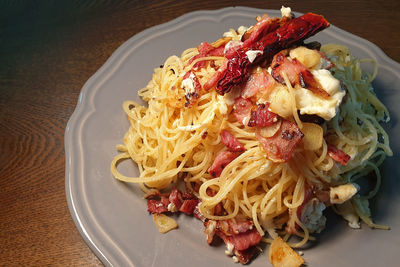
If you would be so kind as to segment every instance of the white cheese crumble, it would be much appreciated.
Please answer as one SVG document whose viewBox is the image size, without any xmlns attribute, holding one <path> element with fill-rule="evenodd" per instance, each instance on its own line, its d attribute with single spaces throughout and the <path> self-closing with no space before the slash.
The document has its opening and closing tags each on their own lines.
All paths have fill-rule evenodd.
<svg viewBox="0 0 400 267">
<path fill-rule="evenodd" d="M 281 12 L 282 17 L 291 17 L 291 9 L 290 7 L 286 7 L 282 6 L 280 10 Z"/>
<path fill-rule="evenodd" d="M 318 96 L 314 94 L 309 90 L 304 88 L 299 88 L 295 90 L 296 100 L 297 107 L 299 108 L 301 114 L 315 114 L 319 116 L 328 121 L 336 115 L 337 109 L 346 93 L 346 92 L 341 89 L 339 80 L 333 77 L 329 70 L 322 69 L 318 70 L 313 70 L 312 73 L 317 81 L 320 83 L 323 88 L 330 96 L 328 99 L 323 98 Z"/>
<path fill-rule="evenodd" d="M 264 53 L 260 50 L 248 50 L 246 53 L 246 54 L 248 58 L 250 63 L 254 63 L 253 62 L 259 53 L 260 54 L 262 55 Z"/>
<path fill-rule="evenodd" d="M 245 116 L 242 120 L 242 124 L 245 125 L 247 125 L 250 119 L 250 116 Z"/>
<path fill-rule="evenodd" d="M 232 259 L 234 263 L 238 263 L 239 261 L 239 259 L 235 256 L 233 256 Z"/>
<path fill-rule="evenodd" d="M 346 184 L 330 188 L 330 202 L 333 204 L 341 204 L 352 198 L 358 191 L 359 190 L 359 186 L 357 184 L 349 183 L 347 184 Z"/>
<path fill-rule="evenodd" d="M 230 49 L 234 48 L 235 47 L 240 47 L 243 43 L 243 42 L 236 40 L 232 40 L 228 42 L 225 46 L 224 50 L 224 54 L 226 54 L 226 52 Z"/>
<path fill-rule="evenodd" d="M 301 217 L 301 221 L 310 232 L 311 233 L 315 233 L 313 232 L 320 233 L 325 227 L 326 222 L 326 218 L 327 217 L 323 216 L 323 211 L 326 207 L 323 202 L 320 201 L 316 198 L 314 198 L 305 204 L 302 213 Z"/>
<path fill-rule="evenodd" d="M 182 87 L 183 87 L 185 91 L 185 95 L 188 95 L 195 92 L 195 89 L 194 80 L 193 80 L 195 77 L 193 73 L 190 73 L 189 77 L 183 80 L 182 83 Z"/>
<path fill-rule="evenodd" d="M 237 31 L 239 34 L 240 38 L 240 40 L 244 33 L 246 33 L 252 26 L 250 28 L 245 26 L 240 26 Z"/>
<path fill-rule="evenodd" d="M 225 253 L 227 256 L 231 256 L 233 255 L 233 251 L 234 247 L 232 243 L 228 242 L 227 242 L 226 246 L 227 250 L 226 248 Z"/>
<path fill-rule="evenodd" d="M 167 207 L 168 211 L 173 212 L 177 212 L 178 210 L 174 203 L 169 203 Z"/>
</svg>

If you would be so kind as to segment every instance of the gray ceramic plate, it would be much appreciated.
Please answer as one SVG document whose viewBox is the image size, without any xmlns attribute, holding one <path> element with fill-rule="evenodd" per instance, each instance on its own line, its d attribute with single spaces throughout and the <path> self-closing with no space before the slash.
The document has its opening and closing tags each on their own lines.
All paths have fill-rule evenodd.
<svg viewBox="0 0 400 267">
<path fill-rule="evenodd" d="M 214 41 L 230 28 L 236 28 L 241 25 L 253 25 L 255 16 L 265 13 L 280 17 L 280 11 L 236 7 L 212 11 L 202 11 L 190 13 L 164 24 L 146 30 L 136 35 L 123 44 L 83 87 L 76 109 L 68 123 L 65 135 L 66 165 L 66 190 L 68 203 L 73 220 L 84 239 L 93 251 L 105 265 L 126 266 L 234 266 L 232 260 L 224 255 L 224 246 L 210 247 L 206 244 L 201 222 L 183 215 L 178 218 L 180 228 L 164 235 L 158 232 L 146 210 L 146 203 L 137 187 L 118 182 L 111 175 L 109 169 L 110 163 L 116 152 L 115 145 L 122 142 L 123 135 L 128 128 L 128 122 L 121 106 L 123 101 L 129 99 L 139 101 L 136 92 L 150 80 L 154 68 L 160 66 L 169 55 L 180 54 L 184 49 L 198 45 L 202 41 Z M 389 58 L 374 44 L 332 26 L 313 38 L 323 43 L 334 42 L 344 44 L 350 47 L 355 56 L 373 58 L 379 63 L 379 75 L 374 82 L 375 90 L 392 113 L 392 121 L 388 127 L 395 156 L 387 160 L 381 168 L 384 179 L 382 189 L 372 208 L 376 222 L 392 226 L 390 231 L 372 230 L 364 225 L 361 230 L 350 230 L 344 221 L 333 215 L 328 215 L 328 227 L 325 232 L 317 237 L 318 241 L 304 251 L 304 257 L 310 266 L 395 266 L 395 258 L 400 251 L 400 196 L 397 192 L 399 184 L 400 169 L 396 164 L 399 158 L 400 142 L 396 137 L 400 136 L 400 126 L 398 122 L 400 114 L 400 87 L 400 65 Z M 269 266 L 266 251 L 252 262 L 251 266 Z M 123 172 L 133 175 L 138 171 L 133 164 L 122 164 Z"/>
</svg>

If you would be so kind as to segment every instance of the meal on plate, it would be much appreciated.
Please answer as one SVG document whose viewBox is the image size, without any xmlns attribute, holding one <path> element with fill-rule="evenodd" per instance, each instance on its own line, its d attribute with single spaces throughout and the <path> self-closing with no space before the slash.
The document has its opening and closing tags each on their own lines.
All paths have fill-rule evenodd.
<svg viewBox="0 0 400 267">
<path fill-rule="evenodd" d="M 386 157 L 392 155 L 387 134 L 379 123 L 389 121 L 388 109 L 377 99 L 371 84 L 377 73 L 376 64 L 372 59 L 355 59 L 346 46 L 305 41 L 330 25 L 321 15 L 309 13 L 295 18 L 289 8 L 281 7 L 282 17 L 259 16 L 254 26 L 229 30 L 213 43 L 205 42 L 184 51 L 181 56 L 171 56 L 159 67 L 155 69 L 152 79 L 147 86 L 139 91 L 139 96 L 147 102 L 146 106 L 130 101 L 123 102 L 123 108 L 130 122 L 130 127 L 124 138 L 124 145 L 116 146 L 120 153 L 112 160 L 111 171 L 117 180 L 139 184 L 145 195 L 148 210 L 160 232 L 164 233 L 177 227 L 174 214 L 185 213 L 203 221 L 206 242 L 211 245 L 217 239 L 222 239 L 226 246 L 226 252 L 235 262 L 248 263 L 259 251 L 260 242 L 269 243 L 269 259 L 274 266 L 301 266 L 305 261 L 294 249 L 315 238 L 312 234 L 321 232 L 326 224 L 325 209 L 329 207 L 344 218 L 352 228 L 360 228 L 361 221 L 373 228 L 389 229 L 373 222 L 368 201 L 377 194 L 382 179 L 378 168 Z M 118 163 L 128 158 L 136 162 L 140 173 L 139 177 L 126 177 L 117 170 Z M 360 66 L 363 62 L 375 64 L 375 70 L 372 74 L 363 72 Z"/>
</svg>

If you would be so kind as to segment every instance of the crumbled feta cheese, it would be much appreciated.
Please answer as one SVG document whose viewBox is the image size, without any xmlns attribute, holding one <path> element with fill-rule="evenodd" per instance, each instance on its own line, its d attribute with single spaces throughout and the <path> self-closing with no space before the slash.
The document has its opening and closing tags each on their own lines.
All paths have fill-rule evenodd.
<svg viewBox="0 0 400 267">
<path fill-rule="evenodd" d="M 330 94 L 330 98 L 326 99 L 318 96 L 314 94 L 309 90 L 304 88 L 300 88 L 295 90 L 296 100 L 297 107 L 299 108 L 301 114 L 315 114 L 327 120 L 331 119 L 336 115 L 337 109 L 346 93 L 345 91 L 341 90 L 340 83 L 337 79 L 333 77 L 329 70 L 321 69 L 312 71 L 312 73 L 317 81 L 318 81 L 326 92 Z"/>
<path fill-rule="evenodd" d="M 253 62 L 257 56 L 258 54 L 262 54 L 264 53 L 260 50 L 248 50 L 246 53 L 246 54 L 248 58 L 250 63 L 254 63 Z"/>
<path fill-rule="evenodd" d="M 233 255 L 233 251 L 234 247 L 232 243 L 228 242 L 227 242 L 226 246 L 227 250 L 226 248 L 225 253 L 227 256 L 231 256 Z"/>
<path fill-rule="evenodd" d="M 313 74 L 315 79 L 319 82 L 325 91 L 331 95 L 336 93 L 341 90 L 340 85 L 340 81 L 333 76 L 329 70 L 324 69 L 320 69 L 318 70 L 313 70 L 312 73 Z"/>
<path fill-rule="evenodd" d="M 223 37 L 229 37 L 233 38 L 234 36 L 234 34 L 230 31 L 226 32 L 224 32 L 223 35 Z"/>
<path fill-rule="evenodd" d="M 226 54 L 226 52 L 230 49 L 234 48 L 235 47 L 240 47 L 243 43 L 243 42 L 236 40 L 232 40 L 228 42 L 225 46 L 224 50 L 224 54 Z"/>
<path fill-rule="evenodd" d="M 185 91 L 185 95 L 189 95 L 195 92 L 195 89 L 194 80 L 193 80 L 195 77 L 193 73 L 190 73 L 189 77 L 183 80 L 182 83 L 182 87 L 183 87 Z"/>
<path fill-rule="evenodd" d="M 178 210 L 174 203 L 169 203 L 167 207 L 168 211 L 173 212 L 177 212 Z"/>
<path fill-rule="evenodd" d="M 238 263 L 239 261 L 237 257 L 235 256 L 233 256 L 232 259 L 234 263 Z"/>
<path fill-rule="evenodd" d="M 239 34 L 240 38 L 240 40 L 244 33 L 246 33 L 252 26 L 250 28 L 245 26 L 240 26 L 237 31 Z"/>
<path fill-rule="evenodd" d="M 313 233 L 313 232 L 320 233 L 325 227 L 326 222 L 326 218 L 327 217 L 323 216 L 323 211 L 326 207 L 323 202 L 319 201 L 317 198 L 313 198 L 308 202 L 304 205 L 302 212 L 301 219 L 301 221 L 310 232 Z"/>
<path fill-rule="evenodd" d="M 282 17 L 291 17 L 291 9 L 290 7 L 286 7 L 282 6 L 280 10 L 281 12 Z"/>
<path fill-rule="evenodd" d="M 348 184 L 342 185 L 335 187 L 331 187 L 330 190 L 330 202 L 333 204 L 341 204 L 352 198 L 358 191 L 360 187 L 356 184 L 350 183 Z"/>
<path fill-rule="evenodd" d="M 250 119 L 250 116 L 245 116 L 242 121 L 242 123 L 243 125 L 247 125 Z"/>
</svg>

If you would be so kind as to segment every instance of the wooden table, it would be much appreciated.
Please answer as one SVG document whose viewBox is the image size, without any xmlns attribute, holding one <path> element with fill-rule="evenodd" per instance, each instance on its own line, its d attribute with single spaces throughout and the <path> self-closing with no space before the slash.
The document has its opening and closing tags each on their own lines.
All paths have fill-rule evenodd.
<svg viewBox="0 0 400 267">
<path fill-rule="evenodd" d="M 258 8 L 279 9 L 280 5 L 271 1 L 133 1 L 99 1 L 95 3 L 83 1 L 43 1 L 39 3 L 31 1 L 0 1 L 0 193 L 0 266 L 25 266 L 29 265 L 96 266 L 102 264 L 86 245 L 76 229 L 68 210 L 65 193 L 65 175 L 64 132 L 68 120 L 74 110 L 82 86 L 104 63 L 113 51 L 133 35 L 149 27 L 166 22 L 188 12 L 201 9 L 215 9 L 235 5 L 245 5 Z M 396 61 L 400 61 L 400 1 L 333 0 L 329 1 L 285 1 L 294 11 L 305 12 L 310 11 L 324 15 L 332 24 L 375 43 L 388 55 Z"/>
</svg>

